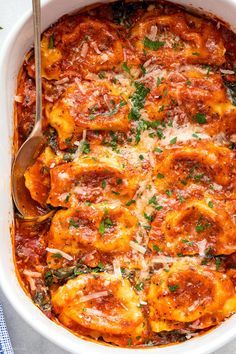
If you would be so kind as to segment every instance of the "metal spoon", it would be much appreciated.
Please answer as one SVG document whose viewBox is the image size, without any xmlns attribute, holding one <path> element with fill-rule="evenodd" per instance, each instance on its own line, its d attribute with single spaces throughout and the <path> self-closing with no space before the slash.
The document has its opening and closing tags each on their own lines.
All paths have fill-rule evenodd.
<svg viewBox="0 0 236 354">
<path fill-rule="evenodd" d="M 13 163 L 11 175 L 12 187 L 12 195 L 16 207 L 23 218 L 30 221 L 33 220 L 41 221 L 50 216 L 54 211 L 45 210 L 36 202 L 31 197 L 28 189 L 26 188 L 24 174 L 27 168 L 32 165 L 45 145 L 46 141 L 42 131 L 42 92 L 41 69 L 41 50 L 40 46 L 41 26 L 41 15 L 40 0 L 32 0 L 33 10 L 34 35 L 35 69 L 36 93 L 36 106 L 35 125 L 31 133 L 28 138 L 20 148 Z"/>
</svg>

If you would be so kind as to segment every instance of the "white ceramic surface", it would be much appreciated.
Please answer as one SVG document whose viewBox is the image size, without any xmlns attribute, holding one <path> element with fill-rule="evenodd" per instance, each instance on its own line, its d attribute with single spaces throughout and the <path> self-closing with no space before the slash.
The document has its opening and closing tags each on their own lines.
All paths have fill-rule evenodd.
<svg viewBox="0 0 236 354">
<path fill-rule="evenodd" d="M 5 294 L 19 314 L 35 329 L 47 338 L 63 348 L 73 353 L 80 354 L 87 352 L 91 354 L 125 354 L 130 353 L 130 349 L 111 347 L 105 346 L 80 339 L 46 318 L 33 304 L 20 287 L 15 274 L 14 269 L 10 234 L 9 230 L 12 222 L 12 206 L 10 194 L 10 176 L 12 132 L 13 100 L 16 83 L 16 76 L 26 51 L 31 47 L 33 40 L 31 13 L 27 13 L 13 28 L 1 51 L 0 60 L 0 96 L 1 108 L 0 131 L 1 136 L 0 143 L 0 169 L 1 173 L 0 186 L 0 284 Z M 233 316 L 213 331 L 205 335 L 177 345 L 164 348 L 136 349 L 139 354 L 188 354 L 192 352 L 199 354 L 205 354 L 210 353 L 224 345 L 236 336 L 236 316 Z M 236 0 L 177 0 L 174 2 L 201 8 L 212 13 L 230 23 L 233 29 L 236 29 Z M 43 30 L 58 19 L 62 15 L 94 2 L 93 0 L 44 0 L 42 8 L 42 26 Z"/>
</svg>

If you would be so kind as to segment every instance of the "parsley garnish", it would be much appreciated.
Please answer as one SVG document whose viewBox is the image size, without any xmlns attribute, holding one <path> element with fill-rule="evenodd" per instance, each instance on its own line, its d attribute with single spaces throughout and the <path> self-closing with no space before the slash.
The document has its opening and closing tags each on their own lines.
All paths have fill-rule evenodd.
<svg viewBox="0 0 236 354">
<path fill-rule="evenodd" d="M 113 222 L 112 221 L 109 217 L 105 217 L 101 222 L 99 226 L 99 232 L 102 236 L 105 233 L 106 229 L 111 227 L 113 226 Z"/>
<path fill-rule="evenodd" d="M 191 82 L 188 78 L 186 81 L 186 85 L 189 86 L 191 85 Z"/>
<path fill-rule="evenodd" d="M 62 256 L 60 253 L 56 253 L 51 255 L 53 256 L 51 257 L 59 259 L 63 257 Z"/>
<path fill-rule="evenodd" d="M 206 117 L 206 115 L 201 113 L 197 113 L 194 117 L 195 120 L 200 124 L 205 124 L 207 122 Z"/>
<path fill-rule="evenodd" d="M 208 205 L 210 208 L 213 208 L 213 203 L 214 202 L 210 201 L 209 200 Z"/>
<path fill-rule="evenodd" d="M 174 193 L 170 190 L 166 190 L 166 192 L 167 196 L 171 197 L 173 194 Z"/>
<path fill-rule="evenodd" d="M 218 257 L 216 257 L 215 260 L 216 270 L 220 270 L 219 269 L 221 265 L 221 259 Z"/>
<path fill-rule="evenodd" d="M 178 197 L 179 200 L 182 204 L 185 200 L 183 196 L 179 194 Z"/>
<path fill-rule="evenodd" d="M 163 150 L 159 148 L 155 148 L 154 151 L 155 152 L 162 153 L 163 151 Z"/>
<path fill-rule="evenodd" d="M 172 292 L 175 292 L 178 288 L 179 290 L 179 285 L 177 284 L 173 284 L 175 285 L 168 285 L 169 290 Z"/>
<path fill-rule="evenodd" d="M 141 282 L 137 284 L 136 283 L 135 288 L 139 291 L 143 290 L 144 284 L 145 283 Z"/>
<path fill-rule="evenodd" d="M 175 137 L 170 140 L 170 145 L 174 145 L 176 142 L 177 141 L 177 137 Z"/>
<path fill-rule="evenodd" d="M 126 205 L 127 206 L 129 206 L 136 203 L 136 201 L 135 200 L 131 200 L 127 202 Z"/>
<path fill-rule="evenodd" d="M 142 65 L 140 65 L 141 70 L 144 75 L 146 74 L 146 70 L 144 66 Z"/>
<path fill-rule="evenodd" d="M 122 65 L 122 69 L 128 73 L 130 74 L 130 69 L 127 64 L 127 62 L 124 62 Z"/>
<path fill-rule="evenodd" d="M 78 228 L 79 226 L 78 220 L 71 218 L 69 221 L 69 226 L 71 227 Z"/>
<path fill-rule="evenodd" d="M 153 246 L 153 250 L 157 252 L 161 252 L 161 251 L 160 247 L 155 244 Z"/>
<path fill-rule="evenodd" d="M 205 228 L 202 224 L 198 224 L 198 226 L 197 224 L 195 228 L 197 232 L 201 232 L 205 230 Z"/>
<path fill-rule="evenodd" d="M 53 49 L 54 47 L 54 35 L 53 34 L 49 37 L 48 48 L 49 49 Z"/>
<path fill-rule="evenodd" d="M 106 188 L 106 180 L 103 180 L 101 184 L 103 190 L 104 189 Z"/>
<path fill-rule="evenodd" d="M 127 345 L 130 347 L 132 344 L 132 339 L 130 337 L 127 342 Z"/>
<path fill-rule="evenodd" d="M 105 72 L 104 71 L 100 71 L 98 74 L 98 76 L 100 79 L 104 79 L 105 77 Z"/>
<path fill-rule="evenodd" d="M 203 172 L 202 174 L 199 174 L 194 176 L 194 180 L 198 181 L 202 180 L 202 179 L 204 176 Z"/>
<path fill-rule="evenodd" d="M 162 174 L 160 172 L 159 174 L 158 172 L 157 177 L 158 179 L 162 179 L 166 177 Z"/>
<path fill-rule="evenodd" d="M 153 216 L 151 215 L 149 215 L 144 212 L 144 216 L 148 221 L 152 222 L 153 220 Z"/>
<path fill-rule="evenodd" d="M 156 86 L 157 84 L 157 88 L 161 83 L 162 85 L 162 83 L 164 79 L 162 76 L 162 78 L 158 77 L 157 79 Z"/>
<path fill-rule="evenodd" d="M 164 47 L 165 43 L 164 41 L 153 41 L 146 37 L 145 37 L 144 41 L 144 45 L 145 47 L 155 51 L 157 51 L 159 48 Z"/>
<path fill-rule="evenodd" d="M 182 242 L 190 246 L 194 245 L 193 244 L 193 242 L 186 239 L 182 239 Z"/>
<path fill-rule="evenodd" d="M 65 199 L 66 204 L 68 202 L 71 195 L 71 193 L 68 193 Z"/>
<path fill-rule="evenodd" d="M 137 82 L 134 83 L 136 90 L 131 99 L 133 107 L 132 107 L 128 117 L 130 121 L 131 120 L 137 120 L 139 119 L 141 115 L 139 111 L 139 110 L 143 108 L 145 103 L 145 99 L 147 95 L 150 91 L 150 89 L 146 87 L 141 83 Z"/>
<path fill-rule="evenodd" d="M 157 199 L 155 195 L 148 201 L 148 204 L 151 204 L 155 209 L 159 211 L 160 210 L 164 207 L 160 205 L 159 206 Z"/>
<path fill-rule="evenodd" d="M 90 145 L 88 141 L 84 140 L 82 144 L 81 149 L 82 153 L 87 154 L 90 152 Z"/>
</svg>

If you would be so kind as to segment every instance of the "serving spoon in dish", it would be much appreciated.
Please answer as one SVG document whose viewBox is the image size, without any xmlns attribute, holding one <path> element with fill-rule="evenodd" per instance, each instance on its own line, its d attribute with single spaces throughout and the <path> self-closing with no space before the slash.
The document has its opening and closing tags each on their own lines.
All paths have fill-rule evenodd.
<svg viewBox="0 0 236 354">
<path fill-rule="evenodd" d="M 36 97 L 36 104 L 35 125 L 30 135 L 20 148 L 14 159 L 11 174 L 12 194 L 15 205 L 19 212 L 21 217 L 29 221 L 42 221 L 51 216 L 55 212 L 48 209 L 44 209 L 32 199 L 28 190 L 25 185 L 25 181 L 24 174 L 27 168 L 32 165 L 45 145 L 46 141 L 42 131 L 42 91 L 41 68 L 41 43 L 40 39 L 41 35 L 41 11 L 40 0 L 32 0 L 33 10 L 34 36 L 35 67 Z"/>
</svg>

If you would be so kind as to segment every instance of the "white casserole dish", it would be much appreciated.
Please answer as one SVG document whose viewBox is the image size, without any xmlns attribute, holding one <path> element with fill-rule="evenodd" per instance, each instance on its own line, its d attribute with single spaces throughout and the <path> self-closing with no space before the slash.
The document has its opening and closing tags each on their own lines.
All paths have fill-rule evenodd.
<svg viewBox="0 0 236 354">
<path fill-rule="evenodd" d="M 84 340 L 75 336 L 65 329 L 46 318 L 25 294 L 18 282 L 14 268 L 10 230 L 12 222 L 12 205 L 10 193 L 10 178 L 13 117 L 13 102 L 16 84 L 16 77 L 23 60 L 24 55 L 31 46 L 33 41 L 32 20 L 30 11 L 15 25 L 2 48 L 0 60 L 0 95 L 1 99 L 0 140 L 0 169 L 1 173 L 0 190 L 0 284 L 6 296 L 17 311 L 31 326 L 41 334 L 61 347 L 73 353 L 80 354 L 87 352 L 91 354 L 127 354 L 132 349 L 111 347 Z M 207 334 L 177 345 L 160 348 L 140 349 L 136 351 L 141 354 L 151 353 L 170 354 L 188 354 L 192 351 L 198 354 L 211 353 L 236 337 L 236 314 L 214 330 Z M 189 5 L 213 14 L 230 24 L 232 29 L 236 30 L 236 0 L 175 0 L 174 2 L 185 5 Z M 42 7 L 42 30 L 44 30 L 61 16 L 95 2 L 94 0 L 44 0 Z M 106 2 L 106 0 L 101 0 L 98 2 Z"/>
</svg>

